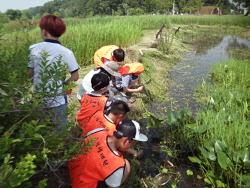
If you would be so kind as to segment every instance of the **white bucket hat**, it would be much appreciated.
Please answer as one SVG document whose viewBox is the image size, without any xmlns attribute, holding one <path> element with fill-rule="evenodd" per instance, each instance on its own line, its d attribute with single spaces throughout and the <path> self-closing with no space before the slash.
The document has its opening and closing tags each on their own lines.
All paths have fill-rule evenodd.
<svg viewBox="0 0 250 188">
<path fill-rule="evenodd" d="M 122 74 L 118 73 L 119 67 L 119 66 L 116 62 L 112 61 L 110 61 L 106 63 L 100 66 L 107 71 L 107 72 L 113 76 L 119 76 Z"/>
</svg>

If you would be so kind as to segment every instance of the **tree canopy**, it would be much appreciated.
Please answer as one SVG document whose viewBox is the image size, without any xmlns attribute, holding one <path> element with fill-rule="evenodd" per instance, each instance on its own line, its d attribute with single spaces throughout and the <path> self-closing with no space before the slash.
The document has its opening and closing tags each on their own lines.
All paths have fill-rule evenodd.
<svg viewBox="0 0 250 188">
<path fill-rule="evenodd" d="M 46 3 L 42 6 L 35 7 L 28 10 L 23 11 L 10 9 L 5 12 L 5 15 L 11 20 L 20 19 L 30 19 L 31 17 L 35 17 L 39 18 L 45 14 L 53 14 L 60 15 L 60 17 L 87 17 L 97 15 L 127 15 L 150 14 L 164 14 L 173 12 L 173 6 L 175 12 L 186 12 L 190 13 L 199 12 L 202 6 L 214 6 L 214 8 L 218 8 L 221 10 L 228 10 L 223 13 L 230 13 L 230 9 L 235 7 L 238 8 L 242 5 L 246 7 L 250 6 L 250 0 L 233 0 L 233 2 L 237 3 L 236 6 L 234 4 L 230 4 L 229 0 L 54 0 Z"/>
</svg>

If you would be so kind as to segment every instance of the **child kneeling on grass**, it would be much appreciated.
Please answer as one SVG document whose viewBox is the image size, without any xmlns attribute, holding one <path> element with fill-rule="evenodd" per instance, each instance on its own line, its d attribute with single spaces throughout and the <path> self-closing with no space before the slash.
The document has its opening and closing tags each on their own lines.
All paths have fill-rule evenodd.
<svg viewBox="0 0 250 188">
<path fill-rule="evenodd" d="M 112 136 L 108 135 L 107 130 L 102 128 L 96 129 L 90 132 L 84 140 L 85 143 L 89 143 L 89 142 L 94 140 L 94 145 L 89 149 L 87 153 L 75 156 L 70 160 L 68 165 L 71 184 L 72 184 L 72 188 L 114 188 L 120 187 L 121 184 L 125 181 L 128 176 L 130 172 L 130 164 L 128 160 L 124 159 L 122 152 L 128 150 L 137 141 L 147 141 L 148 137 L 140 133 L 140 125 L 136 121 L 130 120 L 123 120 L 117 127 Z"/>
<path fill-rule="evenodd" d="M 140 86 L 137 88 L 131 88 L 136 84 L 141 84 L 141 78 L 140 74 L 144 72 L 144 68 L 143 64 L 138 62 L 136 62 L 129 64 L 125 64 L 125 65 L 119 68 L 119 73 L 122 75 L 120 76 L 115 77 L 115 82 L 114 80 L 113 84 L 116 90 L 113 90 L 114 94 L 115 93 L 117 89 L 120 92 L 124 92 L 128 93 L 139 92 L 143 90 L 144 86 Z"/>
<path fill-rule="evenodd" d="M 77 121 L 79 125 L 82 130 L 85 130 L 85 125 L 86 127 L 89 120 L 94 113 L 99 110 L 103 113 L 110 109 L 111 105 L 113 101 L 113 98 L 103 95 L 107 90 L 109 83 L 109 78 L 106 74 L 100 73 L 94 74 L 91 80 L 92 87 L 94 91 L 91 92 L 83 95 L 81 99 L 81 106 L 80 110 L 77 115 Z"/>
</svg>

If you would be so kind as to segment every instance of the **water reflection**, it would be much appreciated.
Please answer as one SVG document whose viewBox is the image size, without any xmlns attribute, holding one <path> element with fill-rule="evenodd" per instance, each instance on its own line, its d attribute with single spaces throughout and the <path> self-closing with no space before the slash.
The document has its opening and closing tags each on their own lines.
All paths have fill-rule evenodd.
<svg viewBox="0 0 250 188">
<path fill-rule="evenodd" d="M 195 90 L 196 86 L 202 84 L 203 80 L 207 83 L 211 82 L 209 75 L 211 65 L 229 59 L 232 51 L 239 52 L 236 50 L 241 50 L 250 49 L 250 42 L 234 35 L 224 35 L 214 34 L 210 35 L 206 33 L 195 40 L 194 38 L 186 43 L 192 44 L 193 50 L 182 54 L 185 60 L 177 63 L 171 70 L 168 78 L 171 79 L 170 88 L 166 94 L 166 98 L 170 101 L 162 103 L 155 101 L 151 106 L 149 110 L 154 113 L 157 117 L 162 119 L 162 116 L 166 117 L 167 113 L 171 110 L 176 111 L 183 110 L 187 105 L 194 114 L 199 110 L 199 106 L 194 97 Z M 159 172 L 157 167 L 161 166 L 165 166 L 166 161 L 171 160 L 171 159 L 167 153 L 162 151 L 161 145 L 159 145 L 161 136 L 157 129 L 149 129 L 148 132 L 149 141 L 142 144 L 142 148 L 145 149 L 145 154 L 144 159 L 148 161 L 148 165 L 143 164 L 146 173 L 152 174 L 153 176 Z M 201 172 L 197 171 L 195 167 L 191 166 L 195 164 L 190 162 L 184 164 L 188 166 L 175 166 L 171 169 L 182 178 L 177 187 L 186 188 L 205 187 L 202 177 Z M 195 175 L 191 176 L 187 176 L 187 170 L 191 169 Z M 161 128 L 163 132 L 168 132 L 164 130 L 167 126 Z M 146 118 L 141 123 L 145 124 Z"/>
<path fill-rule="evenodd" d="M 238 49 L 248 49 L 250 48 L 248 43 L 245 42 L 245 40 L 235 36 L 231 36 L 231 39 L 230 37 L 229 42 L 227 50 Z"/>
</svg>

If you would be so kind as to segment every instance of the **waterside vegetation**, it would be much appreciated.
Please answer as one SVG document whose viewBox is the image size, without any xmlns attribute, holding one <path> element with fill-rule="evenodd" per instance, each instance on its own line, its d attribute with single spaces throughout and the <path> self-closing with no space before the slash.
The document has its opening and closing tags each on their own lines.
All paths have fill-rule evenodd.
<svg viewBox="0 0 250 188">
<path fill-rule="evenodd" d="M 214 72 L 213 77 L 221 86 L 212 90 L 208 87 L 204 87 L 201 91 L 208 100 L 209 106 L 197 116 L 196 120 L 192 119 L 190 113 L 187 109 L 181 112 L 169 112 L 168 124 L 178 125 L 172 131 L 173 139 L 163 131 L 161 132 L 162 145 L 167 155 L 176 159 L 180 156 L 190 156 L 190 160 L 199 164 L 204 172 L 205 182 L 215 187 L 227 187 L 239 185 L 247 185 L 249 170 L 249 155 L 247 139 L 248 105 L 247 91 L 248 83 L 247 61 L 236 61 L 232 60 L 232 64 L 224 64 Z M 78 152 L 81 146 L 76 142 L 75 133 L 77 125 L 74 121 L 75 114 L 73 112 L 79 107 L 77 103 L 72 103 L 70 113 L 72 119 L 69 123 L 70 131 L 65 131 L 62 139 L 49 132 L 49 124 L 43 114 L 38 114 L 39 102 L 31 100 L 31 94 L 30 88 L 32 84 L 26 75 L 28 56 L 28 45 L 41 41 L 38 28 L 29 28 L 25 30 L 21 28 L 8 33 L 1 29 L 0 48 L 1 81 L 0 86 L 0 119 L 2 123 L 0 131 L 1 160 L 0 187 L 23 187 L 31 185 L 30 179 L 41 170 L 45 170 L 47 164 L 55 159 L 55 154 L 61 153 L 57 156 L 57 161 L 65 161 Z M 149 127 L 163 127 L 163 122 L 147 111 L 147 105 L 154 100 L 167 100 L 162 96 L 168 87 L 165 78 L 170 68 L 176 61 L 181 59 L 180 53 L 189 49 L 180 41 L 182 32 L 174 34 L 177 28 L 172 29 L 173 25 L 196 25 L 223 26 L 229 25 L 245 27 L 249 20 L 242 16 L 229 17 L 225 16 L 211 17 L 211 23 L 208 16 L 203 22 L 201 16 L 173 16 L 147 15 L 149 16 L 121 17 L 97 17 L 86 19 L 66 19 L 67 25 L 67 31 L 60 41 L 65 46 L 74 51 L 77 60 L 81 68 L 82 76 L 87 72 L 83 69 L 88 69 L 93 63 L 92 58 L 95 51 L 101 46 L 109 44 L 115 44 L 125 49 L 127 53 L 126 62 L 143 61 L 147 71 L 142 75 L 145 83 L 150 77 L 153 81 L 147 86 L 145 92 L 136 94 L 137 99 L 133 111 L 129 116 L 139 121 L 147 116 Z M 150 44 L 151 50 L 145 49 L 140 51 L 131 47 L 140 41 L 141 37 L 146 37 L 143 30 L 154 30 L 153 35 L 148 39 L 154 41 Z M 131 187 L 131 183 L 144 184 L 138 176 L 132 176 L 133 181 L 127 181 L 123 187 Z M 135 165 L 137 174 L 144 175 L 137 160 L 131 159 Z M 166 25 L 159 40 L 155 40 L 155 35 L 162 25 Z M 42 180 L 36 187 L 46 187 L 46 180 Z M 228 135 L 222 133 L 230 127 L 230 131 Z M 194 153 L 183 153 L 187 148 Z M 181 149 L 179 143 L 186 143 Z M 165 171 L 167 166 L 159 170 Z M 245 67 L 240 68 L 237 63 Z M 243 84 L 237 86 L 239 81 Z M 178 180 L 172 184 L 177 185 Z M 72 85 L 68 87 L 78 88 Z M 240 69 L 245 71 L 239 73 Z M 214 103 L 209 102 L 213 99 Z"/>
</svg>

